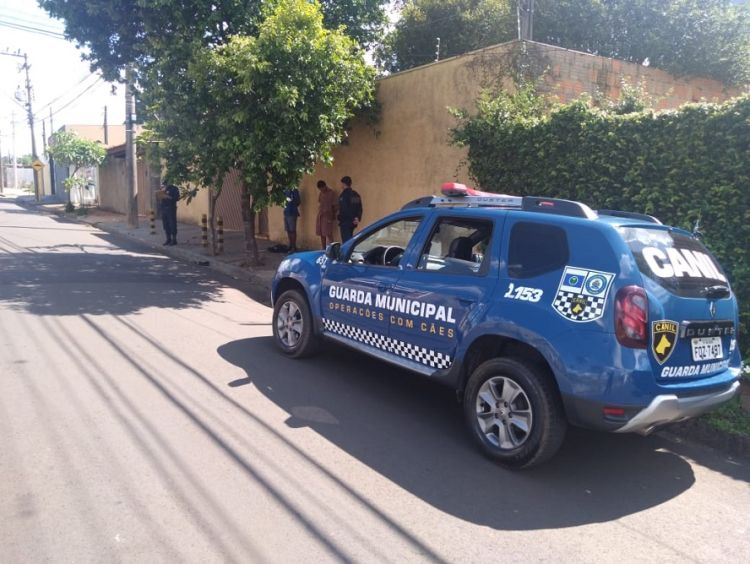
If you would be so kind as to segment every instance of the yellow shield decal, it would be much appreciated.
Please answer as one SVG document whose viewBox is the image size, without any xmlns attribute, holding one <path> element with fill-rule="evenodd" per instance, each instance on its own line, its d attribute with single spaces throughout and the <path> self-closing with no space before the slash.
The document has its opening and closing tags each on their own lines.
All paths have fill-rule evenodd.
<svg viewBox="0 0 750 564">
<path fill-rule="evenodd" d="M 652 322 L 652 349 L 654 356 L 659 364 L 664 364 L 671 355 L 677 343 L 678 323 L 673 321 L 665 320 L 661 320 Z"/>
</svg>

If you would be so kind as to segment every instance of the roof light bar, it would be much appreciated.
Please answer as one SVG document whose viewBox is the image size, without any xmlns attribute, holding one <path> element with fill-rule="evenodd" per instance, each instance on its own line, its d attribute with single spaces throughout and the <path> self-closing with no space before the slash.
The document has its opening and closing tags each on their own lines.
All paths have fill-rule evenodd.
<svg viewBox="0 0 750 564">
<path fill-rule="evenodd" d="M 428 196 L 416 199 L 403 205 L 402 210 L 429 207 L 492 207 L 568 216 L 589 219 L 597 219 L 597 214 L 584 204 L 577 202 L 555 198 L 544 198 L 528 196 L 513 196 L 479 191 L 459 183 L 449 182 L 441 186 L 442 196 Z"/>
<path fill-rule="evenodd" d="M 486 206 L 487 207 L 503 207 L 522 208 L 522 197 L 491 193 L 476 190 L 459 183 L 448 182 L 441 185 L 441 191 L 444 197 L 433 197 L 431 205 L 435 206 L 448 205 L 462 205 L 472 207 Z"/>
</svg>

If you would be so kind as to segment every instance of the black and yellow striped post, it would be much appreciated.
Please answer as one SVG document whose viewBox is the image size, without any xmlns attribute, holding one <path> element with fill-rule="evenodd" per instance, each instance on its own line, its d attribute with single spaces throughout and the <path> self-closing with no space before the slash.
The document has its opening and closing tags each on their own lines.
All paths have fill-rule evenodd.
<svg viewBox="0 0 750 564">
<path fill-rule="evenodd" d="M 220 215 L 217 219 L 217 236 L 218 240 L 217 251 L 218 254 L 223 254 L 224 250 L 224 235 L 223 220 Z"/>
<path fill-rule="evenodd" d="M 155 219 L 155 211 L 152 209 L 150 212 L 150 232 L 151 236 L 156 234 Z"/>
<path fill-rule="evenodd" d="M 201 221 L 201 225 L 202 233 L 201 237 L 202 241 L 203 248 L 208 247 L 208 228 L 207 224 L 208 222 L 206 214 L 202 214 Z"/>
</svg>

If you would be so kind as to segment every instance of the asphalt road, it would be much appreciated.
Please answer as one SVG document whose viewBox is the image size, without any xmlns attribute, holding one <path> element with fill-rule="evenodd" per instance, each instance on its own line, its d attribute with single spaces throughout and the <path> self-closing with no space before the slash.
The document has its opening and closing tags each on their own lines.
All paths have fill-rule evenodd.
<svg viewBox="0 0 750 564">
<path fill-rule="evenodd" d="M 312 361 L 294 362 L 277 354 L 270 338 L 271 309 L 252 299 L 253 289 L 116 239 L 91 227 L 32 213 L 0 199 L 0 562 L 137 562 L 448 561 L 453 562 L 750 561 L 750 467 L 709 450 L 680 444 L 659 436 L 646 438 L 571 431 L 560 455 L 544 467 L 521 473 L 508 472 L 483 459 L 468 441 L 452 393 L 418 378 L 332 345 Z"/>
</svg>

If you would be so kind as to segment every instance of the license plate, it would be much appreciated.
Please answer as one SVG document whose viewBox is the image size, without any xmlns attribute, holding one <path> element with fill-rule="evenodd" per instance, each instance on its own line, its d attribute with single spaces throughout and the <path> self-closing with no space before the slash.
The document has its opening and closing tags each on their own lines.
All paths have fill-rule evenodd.
<svg viewBox="0 0 750 564">
<path fill-rule="evenodd" d="M 708 337 L 706 338 L 695 338 L 691 339 L 692 353 L 692 357 L 694 362 L 719 359 L 723 358 L 723 352 L 722 341 L 720 337 Z"/>
</svg>

